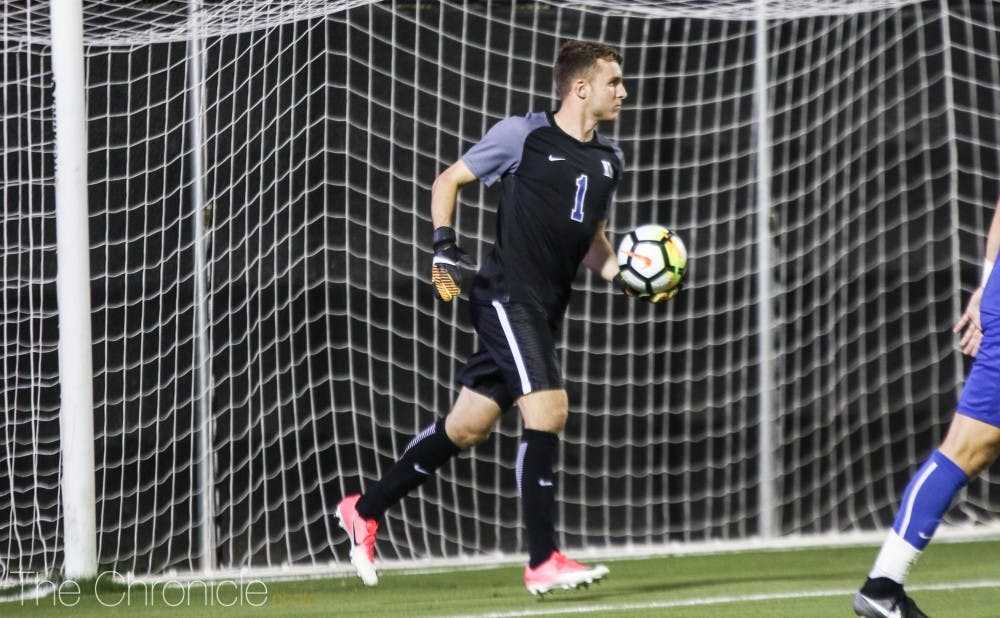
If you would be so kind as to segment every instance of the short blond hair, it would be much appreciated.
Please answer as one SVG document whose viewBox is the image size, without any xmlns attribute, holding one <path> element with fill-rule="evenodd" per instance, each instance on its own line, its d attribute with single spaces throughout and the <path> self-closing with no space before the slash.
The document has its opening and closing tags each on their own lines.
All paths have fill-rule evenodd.
<svg viewBox="0 0 1000 618">
<path fill-rule="evenodd" d="M 567 94 L 572 84 L 576 79 L 589 77 L 596 68 L 599 60 L 612 61 L 622 64 L 623 55 L 615 48 L 604 43 L 581 40 L 572 40 L 566 42 L 560 47 L 554 67 L 554 80 L 557 97 L 562 100 Z"/>
</svg>

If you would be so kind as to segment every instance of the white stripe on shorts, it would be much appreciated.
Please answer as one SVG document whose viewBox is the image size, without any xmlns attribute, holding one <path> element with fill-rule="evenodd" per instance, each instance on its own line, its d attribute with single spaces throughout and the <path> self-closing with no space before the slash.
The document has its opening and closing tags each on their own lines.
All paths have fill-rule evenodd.
<svg viewBox="0 0 1000 618">
<path fill-rule="evenodd" d="M 521 383 L 522 394 L 527 394 L 532 390 L 528 375 L 520 351 L 505 310 L 502 304 L 498 301 L 493 301 L 492 304 L 496 310 L 515 362 Z"/>
</svg>

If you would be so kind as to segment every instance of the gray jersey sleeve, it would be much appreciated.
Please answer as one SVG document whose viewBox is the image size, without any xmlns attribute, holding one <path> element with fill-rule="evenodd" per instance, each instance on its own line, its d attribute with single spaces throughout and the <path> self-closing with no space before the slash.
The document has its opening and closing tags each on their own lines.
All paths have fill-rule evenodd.
<svg viewBox="0 0 1000 618">
<path fill-rule="evenodd" d="M 615 153 L 616 154 L 622 169 L 624 172 L 625 164 L 625 160 L 623 152 L 621 148 L 616 143 L 612 143 L 613 148 Z"/>
<path fill-rule="evenodd" d="M 461 158 L 477 178 L 487 186 L 493 185 L 505 174 L 515 172 L 522 157 L 525 139 L 541 122 L 548 123 L 543 114 L 530 114 L 524 117 L 512 117 L 502 120 L 490 128 L 482 140 L 473 146 Z"/>
</svg>

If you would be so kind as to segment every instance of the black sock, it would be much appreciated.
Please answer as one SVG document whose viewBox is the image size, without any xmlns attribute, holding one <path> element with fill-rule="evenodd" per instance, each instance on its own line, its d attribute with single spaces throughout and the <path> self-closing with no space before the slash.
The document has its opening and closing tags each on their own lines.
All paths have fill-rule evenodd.
<svg viewBox="0 0 1000 618">
<path fill-rule="evenodd" d="M 410 492 L 428 480 L 439 467 L 460 452 L 460 448 L 446 435 L 444 418 L 431 425 L 412 439 L 403 454 L 381 479 L 364 493 L 356 505 L 357 512 L 366 519 L 380 519 L 388 508 L 394 505 Z"/>
<path fill-rule="evenodd" d="M 521 498 L 530 556 L 529 567 L 535 568 L 547 560 L 557 548 L 554 529 L 555 501 L 555 480 L 553 468 L 559 441 L 558 436 L 554 433 L 525 429 L 519 447 L 516 469 L 519 492 Z"/>
<path fill-rule="evenodd" d="M 903 588 L 901 584 L 889 578 L 883 577 L 878 578 L 868 578 L 861 589 L 861 593 L 867 596 L 883 598 L 890 597 L 894 598 L 900 596 Z"/>
</svg>

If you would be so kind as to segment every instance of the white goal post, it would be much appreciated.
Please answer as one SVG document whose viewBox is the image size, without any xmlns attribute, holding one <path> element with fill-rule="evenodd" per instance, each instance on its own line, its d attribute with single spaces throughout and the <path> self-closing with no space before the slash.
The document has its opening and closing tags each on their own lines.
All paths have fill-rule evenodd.
<svg viewBox="0 0 1000 618">
<path fill-rule="evenodd" d="M 627 169 L 608 225 L 613 241 L 639 223 L 658 222 L 682 235 L 691 257 L 686 290 L 661 308 L 637 303 L 581 272 L 559 342 L 572 410 L 559 453 L 559 543 L 580 551 L 685 547 L 704 542 L 733 547 L 879 531 L 889 523 L 909 475 L 941 438 L 968 367 L 949 330 L 977 279 L 987 218 L 1000 192 L 1000 11 L 993 3 L 823 0 L 436 2 L 304 0 L 81 1 L 82 42 L 61 34 L 52 3 L 11 1 L 0 6 L 0 189 L 3 207 L 0 481 L 0 574 L 105 571 L 146 575 L 238 569 L 340 570 L 348 563 L 348 547 L 332 516 L 338 499 L 372 484 L 419 430 L 449 410 L 456 371 L 477 345 L 463 304 L 435 303 L 426 276 L 430 260 L 429 189 L 436 175 L 503 117 L 554 107 L 550 70 L 558 45 L 567 38 L 597 38 L 622 48 L 628 98 L 619 122 L 602 128 L 622 146 Z M 513 470 L 520 423 L 511 411 L 488 442 L 462 455 L 388 515 L 376 549 L 388 565 L 519 557 L 524 550 Z M 480 258 L 492 243 L 498 193 L 473 186 L 462 193 L 456 226 L 465 248 Z M 982 530 L 997 521 L 1000 483 L 988 472 L 967 488 L 946 522 Z M 60 144 L 75 112 L 86 125 L 74 182 Z M 81 413 L 94 424 L 93 435 L 60 428 L 60 415 Z M 59 101 L 83 49 L 75 107 Z M 93 498 L 73 500 L 60 485 L 80 486 L 93 480 Z M 76 208 L 77 250 L 62 208 Z"/>
<path fill-rule="evenodd" d="M 58 370 L 60 394 L 59 438 L 61 459 L 62 530 L 64 534 L 64 572 L 67 578 L 95 577 L 97 573 L 94 466 L 93 385 L 89 250 L 87 183 L 87 144 L 86 91 L 84 69 L 82 3 L 78 0 L 62 0 L 52 4 L 52 62 L 55 140 L 55 192 L 57 252 L 57 299 L 59 310 Z"/>
</svg>

